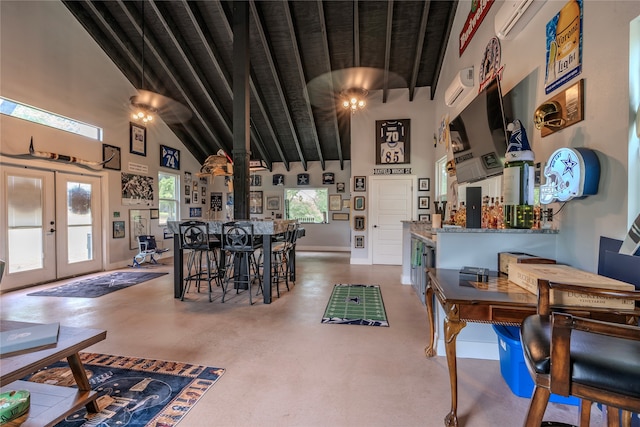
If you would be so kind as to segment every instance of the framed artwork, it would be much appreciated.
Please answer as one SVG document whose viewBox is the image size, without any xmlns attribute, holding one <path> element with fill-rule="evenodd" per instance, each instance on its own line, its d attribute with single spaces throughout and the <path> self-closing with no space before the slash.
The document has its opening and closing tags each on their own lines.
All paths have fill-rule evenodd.
<svg viewBox="0 0 640 427">
<path fill-rule="evenodd" d="M 130 250 L 138 249 L 137 237 L 141 235 L 148 235 L 150 227 L 150 211 L 147 209 L 129 209 L 130 223 Z"/>
<path fill-rule="evenodd" d="M 167 240 L 168 239 L 173 239 L 174 235 L 168 228 L 163 228 L 163 239 Z"/>
<path fill-rule="evenodd" d="M 159 209 L 150 209 L 150 219 L 159 219 Z"/>
<path fill-rule="evenodd" d="M 146 156 L 147 147 L 146 140 L 146 128 L 137 124 L 130 122 L 130 152 L 137 155 Z"/>
<path fill-rule="evenodd" d="M 366 177 L 364 176 L 355 176 L 354 179 L 354 191 L 358 191 L 361 192 L 366 191 Z"/>
<path fill-rule="evenodd" d="M 180 150 L 175 149 L 164 145 L 160 145 L 160 166 L 178 170 L 180 169 Z"/>
<path fill-rule="evenodd" d="M 430 201 L 430 197 L 428 196 L 422 196 L 418 197 L 418 208 L 421 209 L 429 209 Z"/>
<path fill-rule="evenodd" d="M 359 231 L 364 231 L 365 229 L 365 217 L 363 216 L 354 216 L 354 230 Z"/>
<path fill-rule="evenodd" d="M 284 185 L 284 181 L 285 177 L 283 174 L 274 174 L 272 178 L 272 185 L 276 186 L 280 186 Z"/>
<path fill-rule="evenodd" d="M 330 172 L 326 172 L 322 174 L 322 176 L 323 184 L 327 185 L 334 184 L 335 178 L 335 177 L 334 173 Z"/>
<path fill-rule="evenodd" d="M 365 248 L 364 241 L 364 235 L 357 235 L 355 236 L 354 237 L 354 247 L 357 248 Z"/>
<path fill-rule="evenodd" d="M 125 221 L 113 221 L 113 228 L 112 235 L 114 239 L 124 238 L 125 236 Z"/>
<path fill-rule="evenodd" d="M 347 213 L 332 213 L 332 220 L 339 221 L 348 221 L 349 219 L 349 214 Z"/>
<path fill-rule="evenodd" d="M 266 202 L 268 211 L 273 211 L 280 210 L 281 208 L 280 196 L 267 196 Z"/>
<path fill-rule="evenodd" d="M 185 184 L 190 185 L 192 181 L 192 176 L 191 172 L 186 172 L 184 173 L 185 179 Z"/>
<path fill-rule="evenodd" d="M 249 213 L 254 214 L 263 214 L 263 191 L 250 191 L 249 200 Z"/>
<path fill-rule="evenodd" d="M 103 168 L 108 169 L 117 170 L 121 170 L 121 152 L 120 147 L 115 146 L 107 144 L 103 144 L 103 163 Z"/>
<path fill-rule="evenodd" d="M 197 189 L 195 189 L 192 194 L 192 197 L 193 203 L 198 203 L 198 193 Z"/>
<path fill-rule="evenodd" d="M 144 204 L 152 207 L 154 198 L 154 181 L 153 177 L 133 174 L 123 172 L 121 175 L 121 183 L 122 205 L 139 205 Z"/>
<path fill-rule="evenodd" d="M 340 182 L 336 183 L 336 189 L 337 193 L 344 193 L 345 191 L 345 183 L 343 182 Z"/>
<path fill-rule="evenodd" d="M 192 207 L 190 208 L 189 209 L 189 216 L 193 218 L 194 217 L 201 217 L 202 215 L 202 208 L 200 207 Z"/>
<path fill-rule="evenodd" d="M 351 203 L 350 204 L 350 199 L 343 199 L 342 201 L 342 205 L 343 209 L 350 209 Z"/>
<path fill-rule="evenodd" d="M 309 185 L 309 174 L 307 173 L 302 173 L 297 175 L 297 185 Z"/>
<path fill-rule="evenodd" d="M 261 186 L 262 184 L 262 176 L 260 175 L 253 174 L 251 175 L 250 176 L 250 186 Z"/>
<path fill-rule="evenodd" d="M 363 196 L 355 196 L 353 206 L 354 210 L 356 210 L 360 211 L 365 209 L 365 197 Z"/>
<path fill-rule="evenodd" d="M 431 220 L 431 214 L 419 214 L 418 219 L 420 221 L 425 221 L 430 222 Z"/>
<path fill-rule="evenodd" d="M 410 163 L 410 119 L 395 119 L 391 120 L 376 120 L 376 164 L 399 164 Z"/>
<path fill-rule="evenodd" d="M 340 211 L 342 208 L 342 200 L 341 196 L 336 194 L 335 195 L 331 194 L 333 195 L 329 195 L 329 210 L 332 211 Z"/>
<path fill-rule="evenodd" d="M 223 200 L 221 192 L 212 192 L 210 196 L 210 207 L 214 212 L 218 212 L 222 211 L 222 200 Z"/>
<path fill-rule="evenodd" d="M 421 191 L 430 191 L 430 178 L 419 178 L 418 181 L 418 190 Z"/>
</svg>

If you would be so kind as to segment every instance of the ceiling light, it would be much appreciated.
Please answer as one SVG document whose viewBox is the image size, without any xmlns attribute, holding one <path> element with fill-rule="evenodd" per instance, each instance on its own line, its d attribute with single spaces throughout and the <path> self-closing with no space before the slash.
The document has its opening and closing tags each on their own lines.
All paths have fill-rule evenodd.
<svg viewBox="0 0 640 427">
<path fill-rule="evenodd" d="M 131 103 L 134 108 L 134 112 L 132 114 L 132 119 L 145 124 L 150 122 L 154 120 L 154 114 L 157 113 L 157 110 L 151 106 L 135 102 L 134 97 L 131 98 Z"/>
<path fill-rule="evenodd" d="M 366 97 L 369 92 L 365 89 L 357 89 L 353 88 L 341 92 L 340 96 L 342 103 L 343 108 L 349 109 L 353 115 L 357 110 L 363 109 L 366 105 Z"/>
</svg>

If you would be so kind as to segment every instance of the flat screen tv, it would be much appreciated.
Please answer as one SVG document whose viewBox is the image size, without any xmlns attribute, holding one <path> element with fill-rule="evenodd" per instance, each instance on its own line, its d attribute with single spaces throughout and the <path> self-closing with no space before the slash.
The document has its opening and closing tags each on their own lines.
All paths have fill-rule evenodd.
<svg viewBox="0 0 640 427">
<path fill-rule="evenodd" d="M 503 170 L 506 150 L 508 143 L 504 105 L 500 87 L 498 79 L 494 79 L 486 85 L 480 93 L 462 111 L 449 125 L 452 147 L 456 170 L 456 177 L 459 184 L 477 181 L 493 176 L 501 174 Z"/>
</svg>

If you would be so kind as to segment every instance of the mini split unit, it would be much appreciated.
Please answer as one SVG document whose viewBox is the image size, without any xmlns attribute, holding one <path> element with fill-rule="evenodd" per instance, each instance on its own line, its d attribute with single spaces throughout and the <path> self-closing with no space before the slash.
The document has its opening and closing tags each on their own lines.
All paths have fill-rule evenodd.
<svg viewBox="0 0 640 427">
<path fill-rule="evenodd" d="M 456 103 L 456 101 L 462 98 L 464 94 L 474 86 L 474 67 L 470 67 L 462 70 L 457 73 L 452 82 L 447 89 L 445 93 L 445 104 L 450 107 Z"/>
<path fill-rule="evenodd" d="M 523 29 L 544 4 L 547 0 L 506 0 L 503 5 L 498 11 L 495 16 L 494 26 L 496 36 L 500 39 L 512 39 Z"/>
</svg>

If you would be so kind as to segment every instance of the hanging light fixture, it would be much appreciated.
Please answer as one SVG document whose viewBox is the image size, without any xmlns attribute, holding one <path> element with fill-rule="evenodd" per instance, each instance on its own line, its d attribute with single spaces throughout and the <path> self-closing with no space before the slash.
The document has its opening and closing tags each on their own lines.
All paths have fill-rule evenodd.
<svg viewBox="0 0 640 427">
<path fill-rule="evenodd" d="M 156 109 L 138 99 L 138 96 L 132 96 L 130 99 L 131 104 L 134 108 L 132 115 L 132 120 L 146 124 L 154 120 L 154 113 L 158 113 Z M 144 57 L 146 40 L 145 42 L 145 25 L 144 0 L 142 0 L 141 14 L 142 16 L 142 39 L 141 62 L 141 82 L 140 89 L 144 91 L 144 72 L 145 64 Z"/>
<path fill-rule="evenodd" d="M 347 90 L 342 91 L 340 94 L 341 101 L 343 108 L 350 110 L 352 115 L 359 110 L 364 109 L 366 105 L 366 97 L 369 92 L 365 89 L 352 88 Z"/>
</svg>

